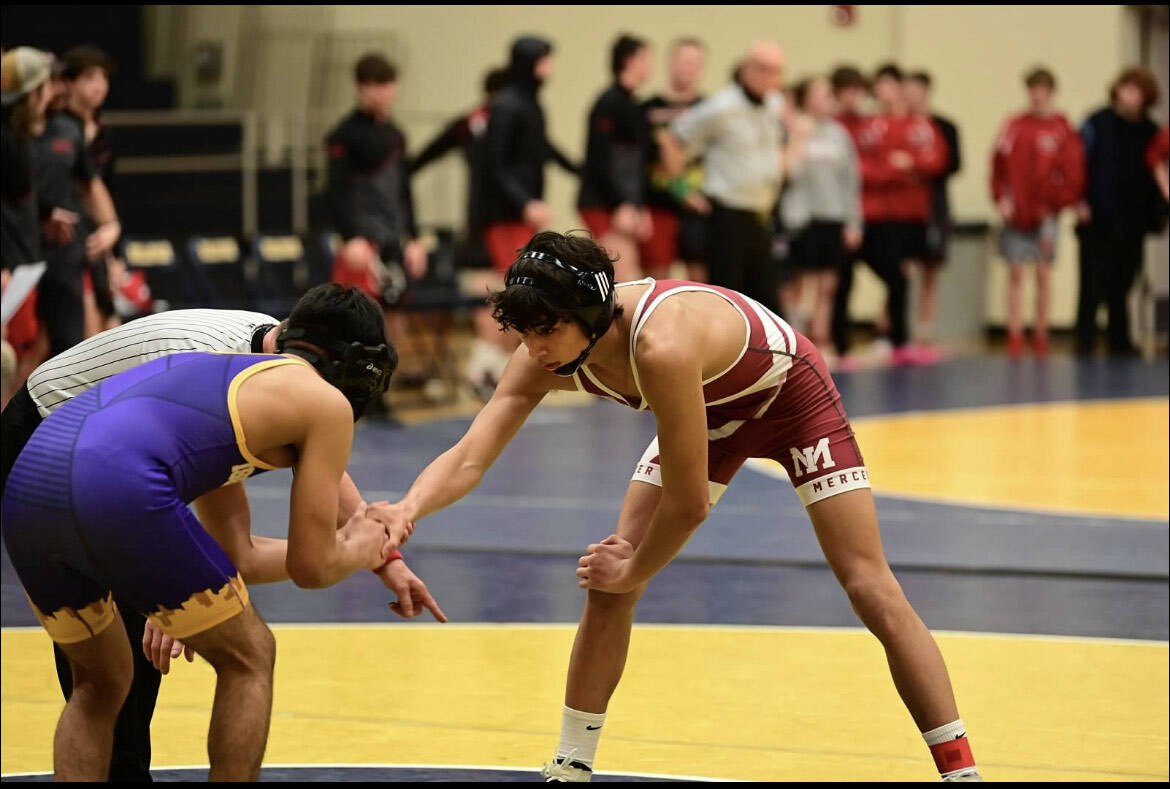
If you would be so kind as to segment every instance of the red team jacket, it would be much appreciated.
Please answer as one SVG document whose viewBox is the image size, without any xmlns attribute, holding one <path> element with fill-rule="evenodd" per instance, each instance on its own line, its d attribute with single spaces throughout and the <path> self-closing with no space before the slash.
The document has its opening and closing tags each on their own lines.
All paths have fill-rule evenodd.
<svg viewBox="0 0 1170 789">
<path fill-rule="evenodd" d="M 1079 136 L 1063 115 L 1040 116 L 1025 112 L 1009 119 L 1000 132 L 993 153 L 991 184 L 994 200 L 1009 196 L 1013 204 L 1013 212 L 1009 222 L 1012 227 L 1022 230 L 1036 229 L 1045 218 L 1078 201 L 1084 192 L 1085 164 L 1083 147 Z"/>
<path fill-rule="evenodd" d="M 862 205 L 864 218 L 867 223 L 896 221 L 926 223 L 930 215 L 932 196 L 930 179 L 945 170 L 948 159 L 948 147 L 941 132 L 931 119 L 919 116 L 880 114 L 861 119 L 854 115 L 847 126 L 853 136 L 858 149 L 862 179 Z M 899 149 L 912 155 L 914 166 L 910 171 L 899 170 L 889 163 L 889 155 Z"/>
</svg>

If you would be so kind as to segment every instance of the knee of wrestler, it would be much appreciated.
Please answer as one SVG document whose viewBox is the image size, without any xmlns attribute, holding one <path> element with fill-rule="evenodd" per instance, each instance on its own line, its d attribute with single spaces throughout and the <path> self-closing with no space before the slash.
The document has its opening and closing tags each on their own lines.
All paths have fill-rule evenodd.
<svg viewBox="0 0 1170 789">
<path fill-rule="evenodd" d="M 877 635 L 893 631 L 904 616 L 908 608 L 908 603 L 902 590 L 890 572 L 863 570 L 857 572 L 844 583 L 844 587 L 854 610 L 865 625 Z"/>
<path fill-rule="evenodd" d="M 111 711 L 116 716 L 128 695 L 133 679 L 133 664 L 129 649 L 109 665 L 98 668 L 91 667 L 87 668 L 72 664 L 73 688 L 70 698 L 96 705 Z"/>
<path fill-rule="evenodd" d="M 248 627 L 246 636 L 234 638 L 232 642 L 221 649 L 217 649 L 214 654 L 206 656 L 216 670 L 251 674 L 271 677 L 274 669 L 276 647 L 274 635 L 267 625 L 257 619 L 253 626 Z"/>
<path fill-rule="evenodd" d="M 261 622 L 258 634 L 254 641 L 251 665 L 257 672 L 261 672 L 269 676 L 273 676 L 276 652 L 276 644 L 274 635 L 269 627 Z"/>
</svg>

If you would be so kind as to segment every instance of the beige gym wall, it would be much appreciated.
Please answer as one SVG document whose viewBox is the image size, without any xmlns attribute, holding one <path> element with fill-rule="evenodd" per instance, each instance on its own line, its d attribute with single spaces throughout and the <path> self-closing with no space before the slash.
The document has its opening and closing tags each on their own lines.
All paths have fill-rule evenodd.
<svg viewBox="0 0 1170 789">
<path fill-rule="evenodd" d="M 224 101 L 269 112 L 308 113 L 310 140 L 352 105 L 349 66 L 360 52 L 378 47 L 400 63 L 399 117 L 416 151 L 446 118 L 475 104 L 484 70 L 505 62 L 511 39 L 527 32 L 549 37 L 556 45 L 556 74 L 542 93 L 552 139 L 577 160 L 583 154 L 585 116 L 595 96 L 608 82 L 608 51 L 613 38 L 623 31 L 642 36 L 654 45 L 656 71 L 646 95 L 663 85 L 663 57 L 670 41 L 679 35 L 697 35 L 709 44 L 705 89 L 711 92 L 724 84 L 737 57 L 754 38 L 774 38 L 786 48 L 790 80 L 848 61 L 868 70 L 891 58 L 908 68 L 926 68 L 934 75 L 936 110 L 956 121 L 962 136 L 964 169 L 950 184 L 955 216 L 960 221 L 993 220 L 987 187 L 991 145 L 1003 118 L 1023 105 L 1022 73 L 1036 63 L 1046 64 L 1059 78 L 1058 102 L 1076 124 L 1104 101 L 1108 83 L 1123 65 L 1137 59 L 1137 37 L 1125 6 L 859 6 L 852 26 L 834 25 L 829 6 L 543 6 L 187 6 L 189 47 L 200 37 L 220 35 L 225 42 L 225 66 L 240 63 L 240 74 L 225 76 Z M 420 218 L 429 223 L 455 223 L 463 213 L 462 163 L 453 158 L 421 175 L 416 188 Z M 1053 315 L 1055 325 L 1072 324 L 1076 290 L 1075 244 L 1066 224 L 1055 280 Z M 575 179 L 550 166 L 548 195 L 559 228 L 577 226 Z M 993 323 L 1003 320 L 1002 266 L 989 267 L 987 317 Z M 881 301 L 881 289 L 866 279 L 855 296 L 858 317 L 872 316 Z"/>
</svg>

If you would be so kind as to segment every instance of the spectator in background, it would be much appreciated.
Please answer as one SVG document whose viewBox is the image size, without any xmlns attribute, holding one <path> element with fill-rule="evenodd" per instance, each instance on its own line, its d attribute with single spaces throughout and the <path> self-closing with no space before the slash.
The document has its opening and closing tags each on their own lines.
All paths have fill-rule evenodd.
<svg viewBox="0 0 1170 789">
<path fill-rule="evenodd" d="M 427 252 L 418 238 L 407 158 L 407 139 L 390 117 L 397 92 L 397 68 L 380 54 L 371 53 L 359 58 L 354 71 L 357 108 L 328 133 L 326 140 L 329 164 L 327 190 L 333 221 L 344 242 L 335 259 L 332 278 L 335 282 L 356 285 L 377 301 L 385 311 L 387 335 L 397 344 L 405 345 L 407 330 L 405 317 L 392 309 L 410 280 L 424 276 L 427 266 Z"/>
<path fill-rule="evenodd" d="M 1108 307 L 1108 343 L 1110 353 L 1128 355 L 1135 352 L 1129 333 L 1128 293 L 1143 264 L 1144 234 L 1159 229 L 1161 208 L 1155 180 L 1146 162 L 1146 153 L 1159 128 L 1149 117 L 1149 109 L 1158 101 L 1158 84 L 1147 68 L 1133 67 L 1125 69 L 1110 87 L 1110 106 L 1091 114 L 1080 129 L 1087 161 L 1085 198 L 1078 206 L 1081 278 L 1076 331 L 1076 351 L 1081 354 L 1092 353 L 1097 335 L 1096 314 L 1102 300 Z"/>
<path fill-rule="evenodd" d="M 486 135 L 492 99 L 506 83 L 508 72 L 503 69 L 492 69 L 485 75 L 483 83 L 484 101 L 470 112 L 454 118 L 411 162 L 411 177 L 456 147 L 463 151 L 468 177 L 465 238 L 458 259 L 464 264 L 477 268 L 473 292 L 482 293 L 501 288 L 504 280 L 491 268 L 484 243 L 485 217 L 489 211 L 484 198 L 487 157 Z M 487 400 L 518 341 L 512 332 L 500 332 L 487 306 L 474 310 L 473 317 L 476 333 L 465 374 L 472 387 L 482 399 Z"/>
<path fill-rule="evenodd" d="M 920 356 L 910 343 L 907 328 L 907 284 L 903 266 L 909 261 L 922 259 L 925 254 L 925 236 L 931 208 L 931 180 L 944 171 L 947 161 L 947 147 L 944 139 L 930 119 L 911 115 L 905 99 L 902 72 L 896 65 L 888 64 L 879 69 L 874 80 L 874 93 L 882 109 L 864 128 L 859 140 L 859 153 L 863 182 L 863 211 L 866 228 L 864 259 L 887 286 L 890 354 L 880 342 L 878 355 L 884 358 L 888 352 L 895 365 L 934 361 Z"/>
<path fill-rule="evenodd" d="M 12 271 L 18 267 L 43 261 L 39 218 L 33 140 L 43 132 L 46 122 L 46 111 L 54 96 L 51 78 L 53 55 L 28 47 L 17 47 L 0 56 L 0 103 L 2 107 L 2 165 L 0 169 L 0 284 L 7 290 Z M 3 393 L 5 398 L 19 387 L 44 356 L 46 350 L 43 340 L 39 343 L 35 290 L 4 327 L 4 339 L 14 350 L 18 363 L 10 388 Z"/>
<path fill-rule="evenodd" d="M 670 265 L 680 259 L 687 267 L 687 279 L 705 283 L 708 279 L 704 251 L 706 217 L 710 212 L 710 206 L 700 190 L 703 182 L 703 170 L 699 158 L 689 161 L 683 174 L 676 180 L 669 177 L 663 167 L 654 137 L 688 109 L 703 100 L 699 90 L 706 55 L 703 43 L 695 38 L 680 38 L 671 46 L 668 63 L 668 85 L 666 91 L 643 103 L 642 108 L 652 136 L 650 144 L 649 181 L 646 194 L 652 225 L 651 236 L 641 249 L 641 261 L 647 273 L 656 278 L 668 277 Z"/>
<path fill-rule="evenodd" d="M 862 107 L 870 93 L 869 81 L 859 69 L 851 65 L 842 65 L 835 68 L 830 77 L 837 108 L 836 120 L 848 131 L 855 147 L 859 147 L 861 137 L 872 116 L 862 113 Z M 855 264 L 860 260 L 863 246 L 847 251 L 839 273 L 832 312 L 832 341 L 838 355 L 838 365 L 840 369 L 847 370 L 855 366 L 855 361 L 849 354 L 852 327 L 849 305 Z"/>
<path fill-rule="evenodd" d="M 1009 118 L 1000 132 L 993 151 L 991 189 L 998 213 L 1004 224 L 1000 237 L 1001 254 L 1010 266 L 1007 299 L 1008 353 L 1014 359 L 1022 354 L 1025 343 L 1022 324 L 1021 301 L 1025 266 L 1034 265 L 1036 272 L 1036 296 L 1032 348 L 1037 357 L 1045 357 L 1048 347 L 1047 327 L 1051 285 L 1051 265 L 1055 259 L 1059 212 L 1080 200 L 1084 183 L 1084 156 L 1079 136 L 1066 118 L 1052 105 L 1056 84 L 1054 76 L 1045 68 L 1036 68 L 1025 76 L 1029 107 L 1027 111 Z"/>
<path fill-rule="evenodd" d="M 70 108 L 70 91 L 65 89 L 62 108 L 50 116 L 34 146 L 40 216 L 50 220 L 43 225 L 43 240 L 47 269 L 38 286 L 38 315 L 47 330 L 51 357 L 68 349 L 85 338 L 84 282 L 86 271 L 92 261 L 105 261 L 121 234 L 121 227 L 111 198 L 90 155 L 85 135 L 85 121 Z"/>
<path fill-rule="evenodd" d="M 545 39 L 527 36 L 516 39 L 511 48 L 508 82 L 491 101 L 487 132 L 486 172 L 484 181 L 485 211 L 485 243 L 495 271 L 502 276 L 533 234 L 548 227 L 551 220 L 550 210 L 544 200 L 544 165 L 551 159 L 568 172 L 577 173 L 577 168 L 548 140 L 544 113 L 537 96 L 541 86 L 554 74 L 553 46 Z"/>
<path fill-rule="evenodd" d="M 937 306 L 938 275 L 947 258 L 947 245 L 952 220 L 946 182 L 961 169 L 960 143 L 958 129 L 952 121 L 932 111 L 932 78 L 928 72 L 918 70 L 908 76 L 903 86 L 911 115 L 931 119 L 945 141 L 948 155 L 944 170 L 931 180 L 931 205 L 926 230 L 924 253 L 921 259 L 921 278 L 914 338 L 921 361 L 927 361 L 938 355 L 932 348 Z"/>
<path fill-rule="evenodd" d="M 1170 126 L 1164 123 L 1156 136 L 1152 139 L 1146 153 L 1146 162 L 1154 177 L 1164 202 L 1170 199 L 1170 173 L 1168 173 L 1168 159 L 1170 159 Z"/>
<path fill-rule="evenodd" d="M 702 190 L 712 209 L 708 226 L 707 262 L 712 283 L 741 292 L 777 312 L 776 277 L 771 257 L 771 240 L 768 225 L 781 185 L 781 120 L 784 102 L 780 93 L 784 56 L 779 45 L 768 40 L 754 43 L 735 72 L 735 82 L 682 114 L 657 138 L 666 172 L 674 179 L 683 175 L 687 159 L 700 154 L 704 161 L 704 181 Z"/>
<path fill-rule="evenodd" d="M 484 205 L 483 186 L 486 132 L 490 115 L 490 105 L 493 98 L 507 81 L 507 70 L 498 68 L 489 70 L 484 76 L 482 87 L 484 95 L 483 101 L 471 111 L 454 117 L 410 162 L 410 172 L 412 177 L 432 163 L 453 150 L 459 149 L 463 154 L 468 174 L 468 184 L 465 222 L 468 237 L 482 243 Z"/>
<path fill-rule="evenodd" d="M 356 108 L 328 134 L 326 141 L 329 160 L 328 195 L 334 223 L 344 242 L 334 268 L 334 280 L 358 285 L 386 306 L 385 287 L 379 281 L 379 263 L 402 269 L 411 279 L 423 276 L 426 268 L 426 251 L 419 242 L 407 163 L 407 142 L 404 134 L 390 118 L 397 91 L 396 67 L 379 54 L 366 54 L 355 65 Z"/>
<path fill-rule="evenodd" d="M 806 283 L 814 290 L 814 303 L 806 334 L 818 347 L 829 349 L 833 304 L 839 270 L 843 269 L 846 253 L 858 249 L 862 240 L 859 165 L 855 146 L 846 128 L 832 118 L 836 107 L 829 77 L 817 76 L 799 83 L 794 92 L 795 103 L 800 112 L 793 121 L 785 163 L 787 189 L 781 202 L 781 211 L 784 227 L 795 234 L 789 255 L 798 277 L 782 291 L 785 310 L 790 320 L 798 314 L 803 288 Z"/>
<path fill-rule="evenodd" d="M 107 97 L 113 65 L 107 54 L 95 46 L 83 45 L 68 50 L 62 58 L 65 102 L 64 112 L 71 113 L 82 126 L 85 144 L 96 175 L 111 193 L 110 181 L 113 171 L 113 150 L 108 130 L 100 120 L 99 112 Z M 119 323 L 114 306 L 111 285 L 111 268 L 117 273 L 124 271 L 124 266 L 116 265 L 112 251 L 98 258 L 86 258 L 87 267 L 83 274 L 85 321 L 85 336 L 88 337 Z M 80 220 L 86 234 L 97 230 L 86 216 Z"/>
<path fill-rule="evenodd" d="M 613 82 L 596 100 L 588 117 L 586 154 L 582 171 L 577 206 L 584 223 L 594 237 L 614 258 L 616 282 L 639 279 L 643 275 L 638 246 L 650 239 L 653 228 L 645 197 L 645 174 L 649 135 L 644 115 L 633 94 L 646 83 L 651 71 L 651 53 L 645 41 L 628 35 L 621 35 L 612 46 L 610 64 Z"/>
</svg>

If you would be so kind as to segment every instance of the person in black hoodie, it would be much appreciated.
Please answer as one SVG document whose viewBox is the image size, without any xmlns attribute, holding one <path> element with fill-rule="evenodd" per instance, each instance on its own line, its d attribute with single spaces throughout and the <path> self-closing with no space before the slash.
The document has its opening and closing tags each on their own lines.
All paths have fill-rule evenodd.
<svg viewBox="0 0 1170 789">
<path fill-rule="evenodd" d="M 73 114 L 83 129 L 86 147 L 95 172 L 112 196 L 113 192 L 110 181 L 113 171 L 114 153 L 109 130 L 100 118 L 101 108 L 107 97 L 114 64 L 105 52 L 93 45 L 81 45 L 68 50 L 62 57 L 62 75 L 65 81 L 65 111 Z M 124 266 L 111 252 L 96 258 L 87 258 L 84 290 L 85 334 L 87 338 L 105 329 L 120 324 L 112 298 L 111 283 L 111 272 L 124 272 Z M 88 233 L 98 230 L 86 216 L 80 220 Z"/>
<path fill-rule="evenodd" d="M 333 280 L 357 285 L 378 301 L 389 306 L 385 278 L 378 276 L 381 261 L 391 269 L 402 267 L 409 278 L 422 277 L 426 268 L 426 251 L 419 242 L 407 164 L 405 134 L 390 120 L 390 111 L 396 95 L 396 68 L 379 54 L 366 54 L 355 65 L 355 78 L 358 106 L 328 134 L 326 141 L 329 160 L 328 195 L 333 221 L 344 242 L 334 266 Z"/>
<path fill-rule="evenodd" d="M 960 171 L 962 165 L 959 132 L 957 127 L 950 119 L 933 112 L 931 104 L 932 96 L 932 77 L 927 71 L 917 71 L 906 76 L 903 85 L 904 93 L 912 114 L 930 118 L 946 141 L 948 160 L 943 172 L 931 179 L 931 209 L 924 236 L 925 242 L 921 259 L 914 261 L 915 267 L 920 269 L 920 286 L 918 296 L 918 320 L 914 328 L 914 341 L 919 346 L 920 362 L 936 361 L 940 356 L 932 347 L 937 306 L 939 274 L 947 259 L 947 248 L 951 225 L 951 215 L 947 184 L 948 180 Z"/>
<path fill-rule="evenodd" d="M 38 286 L 37 314 L 47 329 L 51 356 L 61 353 L 85 338 L 84 275 L 92 261 L 104 261 L 121 235 L 121 227 L 110 195 L 91 156 L 85 132 L 86 121 L 65 96 L 64 106 L 49 118 L 44 131 L 33 143 L 40 217 L 49 221 L 44 224 L 42 241 L 48 267 Z M 67 226 L 63 233 L 55 228 Z"/>
<path fill-rule="evenodd" d="M 345 241 L 335 257 L 331 280 L 357 286 L 382 305 L 386 320 L 386 333 L 403 351 L 401 372 L 396 378 L 397 385 L 422 384 L 426 376 L 416 370 L 427 364 L 405 314 L 395 308 L 411 280 L 420 279 L 427 271 L 427 251 L 418 238 L 410 180 L 406 136 L 390 117 L 397 92 L 397 69 L 380 54 L 371 53 L 359 58 L 354 70 L 357 107 L 327 135 L 326 142 L 329 162 L 327 196 L 335 228 Z M 396 420 L 385 397 L 372 404 L 373 413 L 381 411 L 393 424 Z"/>
<path fill-rule="evenodd" d="M 488 71 L 483 78 L 484 101 L 469 112 L 462 113 L 447 123 L 443 128 L 410 162 L 411 177 L 452 150 L 458 149 L 462 151 L 468 170 L 468 188 L 466 212 L 466 231 L 469 239 L 479 241 L 482 235 L 484 207 L 483 186 L 486 134 L 492 98 L 507 83 L 508 71 L 499 67 Z"/>
<path fill-rule="evenodd" d="M 588 117 L 586 157 L 582 172 L 578 202 L 578 210 L 587 227 L 600 244 L 614 257 L 616 281 L 634 280 L 641 276 L 639 243 L 647 241 L 652 234 L 652 224 L 645 200 L 645 169 L 650 140 L 648 124 L 633 94 L 649 78 L 651 66 L 650 51 L 645 41 L 628 35 L 621 35 L 614 43 L 611 54 L 612 84 L 598 97 Z"/>
<path fill-rule="evenodd" d="M 546 228 L 550 222 L 550 211 L 544 200 L 544 164 L 551 159 L 570 173 L 577 173 L 577 168 L 547 138 L 544 113 L 537 99 L 539 88 L 553 73 L 552 45 L 545 39 L 525 35 L 515 40 L 511 49 L 508 84 L 496 94 L 491 103 L 487 132 L 487 146 L 484 191 L 485 242 L 495 270 L 502 274 L 508 269 L 516 255 L 534 233 Z"/>
<path fill-rule="evenodd" d="M 483 239 L 486 208 L 484 193 L 487 148 L 486 141 L 492 99 L 507 82 L 508 70 L 492 69 L 483 78 L 484 101 L 474 109 L 453 119 L 411 162 L 411 176 L 457 147 L 462 150 L 467 165 L 468 179 L 465 234 L 456 254 L 459 264 L 476 268 L 473 289 L 476 294 L 503 287 L 503 279 L 494 271 L 482 269 L 489 262 Z M 471 347 L 465 374 L 470 385 L 482 399 L 487 400 L 517 344 L 514 334 L 500 332 L 486 305 L 474 311 L 473 316 L 477 336 Z"/>
<path fill-rule="evenodd" d="M 1125 69 L 1110 88 L 1111 105 L 1089 116 L 1080 130 L 1085 149 L 1087 174 L 1085 200 L 1077 205 L 1081 276 L 1076 331 L 1076 349 L 1078 354 L 1092 354 L 1097 337 L 1096 311 L 1103 300 L 1108 308 L 1108 343 L 1110 353 L 1128 355 L 1136 351 L 1131 341 L 1127 297 L 1143 262 L 1144 235 L 1157 229 L 1161 220 L 1162 202 L 1154 179 L 1145 162 L 1145 152 L 1158 127 L 1149 117 L 1149 109 L 1157 103 L 1159 92 L 1156 80 L 1146 68 L 1134 67 Z"/>
</svg>

